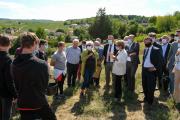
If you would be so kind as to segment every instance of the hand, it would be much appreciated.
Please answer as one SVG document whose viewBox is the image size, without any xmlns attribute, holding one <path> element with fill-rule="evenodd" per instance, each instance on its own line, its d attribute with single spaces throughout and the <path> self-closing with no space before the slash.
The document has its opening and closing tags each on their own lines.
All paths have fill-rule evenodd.
<svg viewBox="0 0 180 120">
<path fill-rule="evenodd" d="M 91 57 L 89 56 L 93 56 L 93 53 L 90 53 L 88 56 Z"/>
<path fill-rule="evenodd" d="M 152 72 L 158 70 L 154 67 L 148 69 L 150 70 L 148 71 Z"/>
<path fill-rule="evenodd" d="M 134 52 L 128 55 L 131 56 L 136 55 L 136 53 Z"/>
<path fill-rule="evenodd" d="M 176 55 L 180 55 L 180 51 L 178 50 L 176 54 Z"/>
</svg>

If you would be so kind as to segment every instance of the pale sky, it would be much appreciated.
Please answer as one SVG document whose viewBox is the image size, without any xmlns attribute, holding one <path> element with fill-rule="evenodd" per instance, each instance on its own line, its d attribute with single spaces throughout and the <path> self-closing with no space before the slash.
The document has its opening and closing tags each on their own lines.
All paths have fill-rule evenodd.
<svg viewBox="0 0 180 120">
<path fill-rule="evenodd" d="M 60 20 L 75 19 L 92 17 L 96 16 L 96 13 L 99 7 L 105 7 L 106 9 L 107 14 L 118 15 L 142 15 L 147 16 L 160 15 L 164 15 L 171 14 L 175 11 L 179 10 L 180 12 L 180 0 L 0 0 L 0 18 L 22 19 L 43 19 L 56 20 Z"/>
</svg>

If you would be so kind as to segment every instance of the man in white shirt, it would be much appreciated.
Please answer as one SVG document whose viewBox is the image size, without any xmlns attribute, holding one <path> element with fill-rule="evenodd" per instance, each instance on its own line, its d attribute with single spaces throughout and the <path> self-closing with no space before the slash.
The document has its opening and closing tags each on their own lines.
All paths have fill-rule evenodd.
<svg viewBox="0 0 180 120">
<path fill-rule="evenodd" d="M 152 44 L 152 40 L 149 36 L 148 38 L 145 38 L 144 41 L 146 47 L 144 51 L 143 57 L 142 70 L 142 83 L 144 95 L 144 102 L 146 102 L 150 105 L 154 104 L 153 103 L 155 87 L 156 87 L 156 75 L 159 68 L 162 64 L 161 56 L 161 52 L 160 52 L 159 48 L 153 46 Z"/>
<path fill-rule="evenodd" d="M 114 43 L 114 36 L 112 35 L 108 35 L 108 40 L 107 38 L 108 44 L 107 43 L 104 47 L 103 55 L 105 59 L 104 60 L 105 68 L 105 72 L 106 78 L 105 76 L 106 82 L 106 87 L 109 87 L 110 79 L 110 74 L 112 74 L 112 68 L 114 60 L 112 59 L 110 55 L 112 54 L 116 55 L 117 51 L 116 49 L 116 45 Z"/>
</svg>

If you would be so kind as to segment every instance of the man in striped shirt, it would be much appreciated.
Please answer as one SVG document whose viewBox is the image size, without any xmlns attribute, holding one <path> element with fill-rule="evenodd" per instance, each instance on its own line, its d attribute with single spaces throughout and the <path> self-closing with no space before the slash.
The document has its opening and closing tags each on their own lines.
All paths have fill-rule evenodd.
<svg viewBox="0 0 180 120">
<path fill-rule="evenodd" d="M 81 51 L 79 47 L 78 48 L 79 41 L 78 39 L 74 39 L 73 41 L 73 45 L 67 48 L 66 52 L 67 62 L 67 79 L 68 87 L 75 87 L 75 86 L 77 75 L 78 68 L 80 60 Z"/>
</svg>

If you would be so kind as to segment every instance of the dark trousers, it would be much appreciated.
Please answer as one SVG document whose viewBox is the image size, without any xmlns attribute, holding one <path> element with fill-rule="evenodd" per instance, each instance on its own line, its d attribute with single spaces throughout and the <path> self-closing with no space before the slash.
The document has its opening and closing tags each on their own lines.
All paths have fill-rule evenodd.
<svg viewBox="0 0 180 120">
<path fill-rule="evenodd" d="M 109 76 L 112 76 L 112 71 L 113 63 L 112 62 L 109 62 L 105 63 L 105 76 L 106 82 L 106 86 L 109 86 L 110 80 L 111 82 L 111 77 Z M 112 80 L 112 86 L 114 84 Z"/>
<path fill-rule="evenodd" d="M 127 80 L 128 84 L 127 82 L 128 90 L 129 90 L 133 92 L 135 91 L 135 77 L 138 66 L 138 64 L 137 63 L 127 62 L 127 75 L 126 73 Z"/>
<path fill-rule="evenodd" d="M 3 120 L 9 120 L 11 116 L 12 102 L 12 98 L 1 98 L 0 96 L 0 119 Z"/>
<path fill-rule="evenodd" d="M 121 99 L 122 95 L 122 89 L 121 80 L 123 76 L 113 74 L 114 87 L 115 97 L 116 98 Z"/>
<path fill-rule="evenodd" d="M 63 95 L 63 89 L 64 81 L 66 77 L 66 75 L 62 75 L 62 80 L 61 81 L 57 81 L 58 87 L 61 95 L 62 93 Z M 58 94 L 58 90 L 56 94 L 57 96 Z"/>
<path fill-rule="evenodd" d="M 155 72 L 150 72 L 147 68 L 143 68 L 142 73 L 142 83 L 144 95 L 145 96 L 144 100 L 148 102 L 148 104 L 152 105 L 151 104 L 153 103 L 154 97 L 154 93 L 156 85 L 156 72 L 154 71 Z"/>
<path fill-rule="evenodd" d="M 75 64 L 67 63 L 67 83 L 69 87 L 71 86 L 75 86 L 77 75 L 79 64 Z"/>
<path fill-rule="evenodd" d="M 43 120 L 56 120 L 56 116 L 55 115 L 52 111 L 50 107 L 47 105 L 48 106 L 43 106 L 41 109 L 37 110 L 32 110 L 24 111 L 20 111 L 21 119 L 22 120 L 33 120 L 41 118 Z"/>
<path fill-rule="evenodd" d="M 89 87 L 90 81 L 92 81 L 93 76 L 94 72 L 93 70 L 85 69 L 84 74 L 84 79 L 81 89 L 84 89 Z"/>
<path fill-rule="evenodd" d="M 163 67 L 162 74 L 163 72 L 163 76 L 162 80 L 164 91 L 168 91 L 169 81 L 170 81 L 168 75 L 169 77 L 169 72 L 165 64 Z"/>
</svg>

